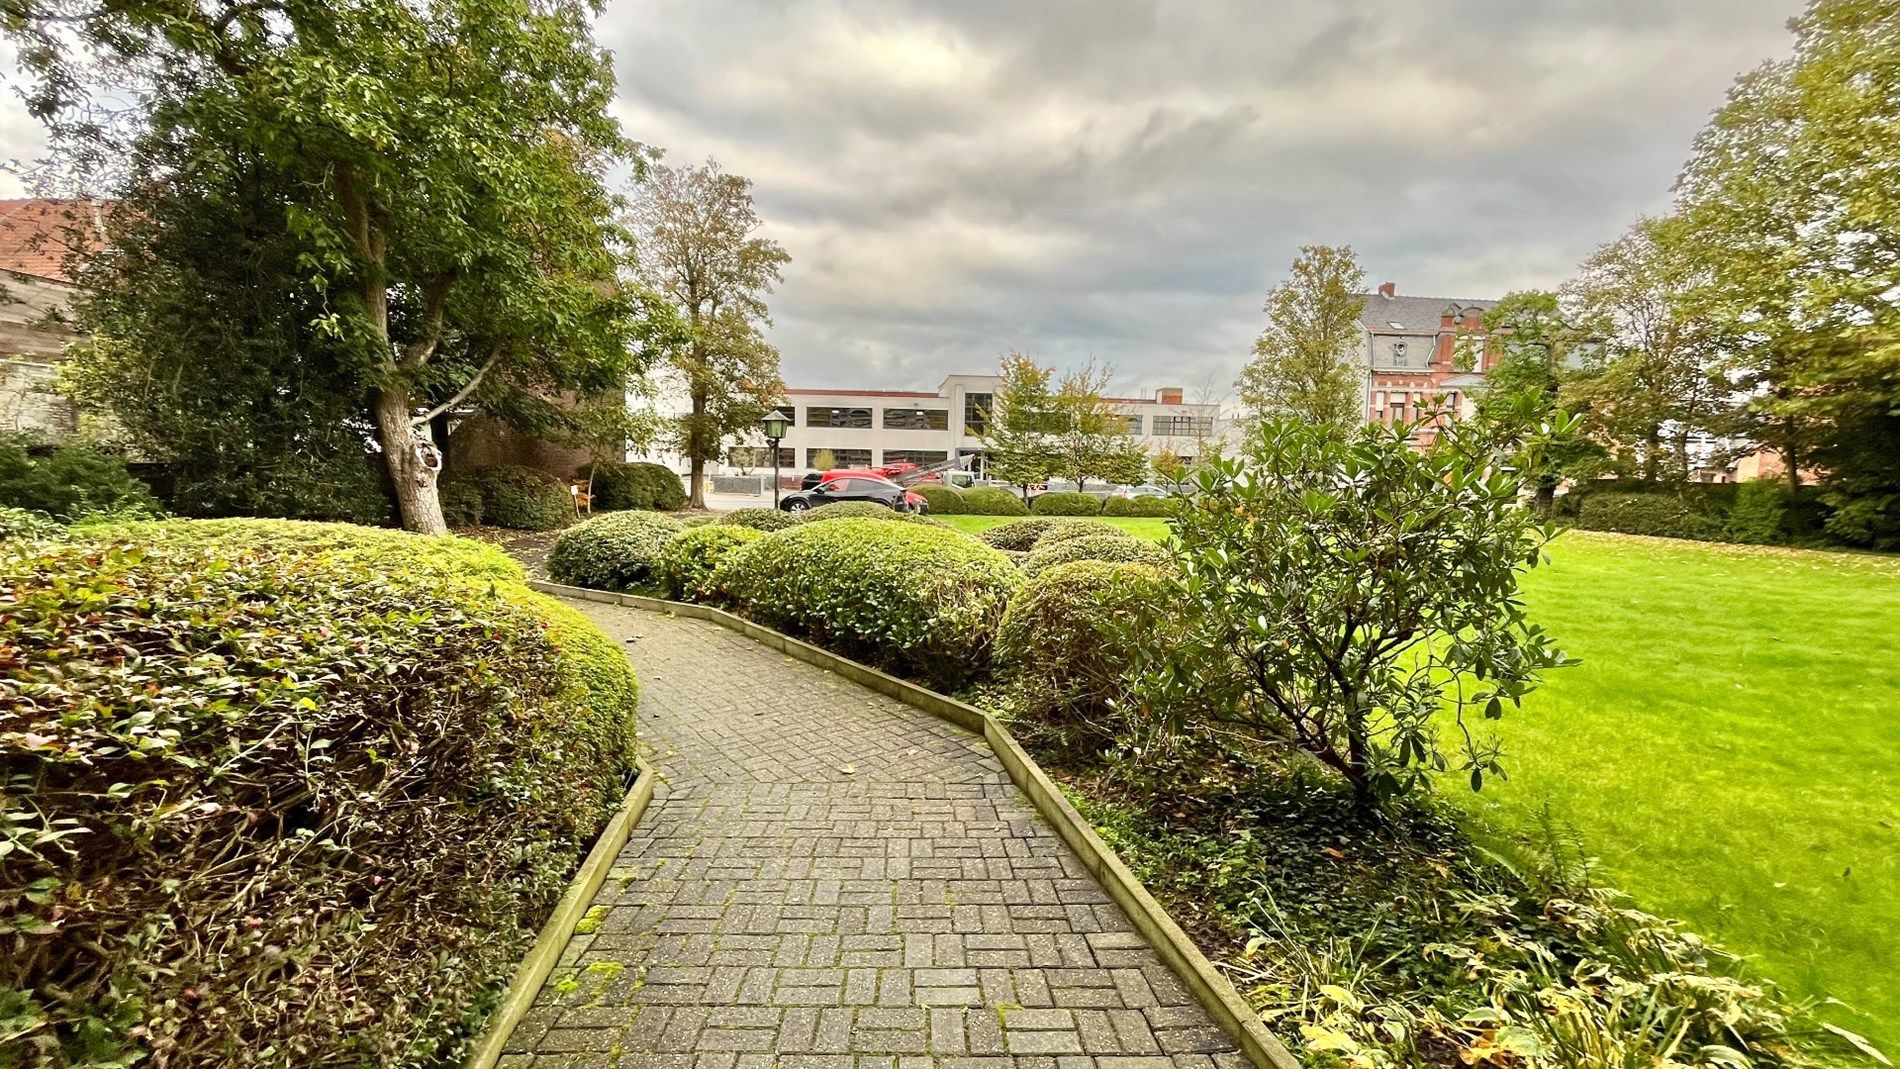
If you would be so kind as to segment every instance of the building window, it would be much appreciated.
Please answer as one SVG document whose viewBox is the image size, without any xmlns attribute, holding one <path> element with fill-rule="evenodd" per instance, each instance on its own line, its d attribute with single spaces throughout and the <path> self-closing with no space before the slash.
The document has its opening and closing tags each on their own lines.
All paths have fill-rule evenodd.
<svg viewBox="0 0 1900 1069">
<path fill-rule="evenodd" d="M 1143 419 L 1141 415 L 1110 414 L 1107 419 L 1107 424 L 1111 432 L 1130 435 L 1142 435 Z"/>
<path fill-rule="evenodd" d="M 846 449 L 818 447 L 806 449 L 807 466 L 819 470 L 848 469 L 868 469 L 871 464 L 871 449 Z"/>
<path fill-rule="evenodd" d="M 1213 416 L 1163 415 L 1156 415 L 1154 419 L 1153 435 L 1168 437 L 1188 437 L 1210 435 L 1213 430 Z"/>
<path fill-rule="evenodd" d="M 868 408 L 846 408 L 811 406 L 806 408 L 807 426 L 815 428 L 826 427 L 837 428 L 870 429 L 872 425 L 872 410 Z"/>
<path fill-rule="evenodd" d="M 948 455 L 946 451 L 887 449 L 882 452 L 882 463 L 887 464 L 908 463 L 923 466 L 939 464 L 947 461 Z"/>
<path fill-rule="evenodd" d="M 760 468 L 772 466 L 772 449 L 766 446 L 734 446 L 729 451 L 729 462 L 739 467 Z M 778 450 L 780 467 L 790 467 L 796 465 L 796 451 L 791 447 L 781 446 Z"/>
<path fill-rule="evenodd" d="M 992 393 L 967 393 L 965 396 L 964 433 L 970 436 L 979 436 L 986 433 L 992 408 Z"/>
<path fill-rule="evenodd" d="M 925 430 L 941 431 L 949 429 L 949 410 L 901 408 L 885 408 L 883 412 L 883 428 L 890 429 Z"/>
</svg>

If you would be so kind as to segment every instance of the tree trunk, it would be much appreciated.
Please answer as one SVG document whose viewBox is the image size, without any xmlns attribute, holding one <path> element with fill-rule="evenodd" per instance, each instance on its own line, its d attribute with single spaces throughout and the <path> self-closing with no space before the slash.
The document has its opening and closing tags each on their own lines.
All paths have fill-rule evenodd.
<svg viewBox="0 0 1900 1069">
<path fill-rule="evenodd" d="M 417 439 L 411 424 L 411 404 L 405 387 L 398 385 L 378 390 L 375 400 L 375 416 L 379 439 L 392 484 L 400 521 L 404 529 L 423 534 L 440 535 L 449 533 L 439 503 L 436 474 L 423 461 L 417 450 Z"/>
</svg>

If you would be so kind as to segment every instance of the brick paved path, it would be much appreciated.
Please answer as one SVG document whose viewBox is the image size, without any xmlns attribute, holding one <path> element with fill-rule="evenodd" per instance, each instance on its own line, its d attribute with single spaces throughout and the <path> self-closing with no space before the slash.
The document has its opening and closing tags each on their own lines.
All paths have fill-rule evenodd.
<svg viewBox="0 0 1900 1069">
<path fill-rule="evenodd" d="M 1238 1069 L 1246 1063 L 1012 783 L 981 738 L 712 624 L 615 606 L 576 602 L 629 650 L 642 678 L 641 730 L 664 781 L 537 1006 L 512 1036 L 503 1069 L 612 1066 L 663 1069 L 1004 1069 Z"/>
</svg>

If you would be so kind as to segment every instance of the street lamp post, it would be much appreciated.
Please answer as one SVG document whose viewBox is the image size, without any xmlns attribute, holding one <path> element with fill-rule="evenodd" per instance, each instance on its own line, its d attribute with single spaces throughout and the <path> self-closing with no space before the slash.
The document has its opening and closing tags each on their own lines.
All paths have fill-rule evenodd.
<svg viewBox="0 0 1900 1069">
<path fill-rule="evenodd" d="M 791 419 L 776 408 L 761 419 L 764 433 L 770 443 L 773 463 L 773 507 L 778 509 L 780 502 L 780 457 L 779 444 L 785 435 Z"/>
</svg>

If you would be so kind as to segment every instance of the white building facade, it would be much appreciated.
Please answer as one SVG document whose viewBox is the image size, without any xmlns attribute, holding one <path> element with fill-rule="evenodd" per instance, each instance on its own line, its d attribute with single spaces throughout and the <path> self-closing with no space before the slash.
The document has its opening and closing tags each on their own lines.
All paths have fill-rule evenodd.
<svg viewBox="0 0 1900 1069">
<path fill-rule="evenodd" d="M 905 463 L 927 466 L 966 457 L 968 468 L 981 477 L 983 470 L 983 438 L 1002 377 L 988 374 L 952 374 L 935 391 L 811 388 L 789 388 L 777 407 L 792 419 L 778 456 L 781 472 L 802 472 L 823 466 L 855 469 Z M 1124 417 L 1128 431 L 1154 456 L 1169 452 L 1189 461 L 1228 431 L 1218 405 L 1185 402 L 1180 388 L 1163 388 L 1150 397 L 1104 397 L 1107 406 Z M 729 450 L 726 462 L 716 469 L 724 473 L 769 472 L 773 460 L 762 436 L 754 435 Z"/>
</svg>

